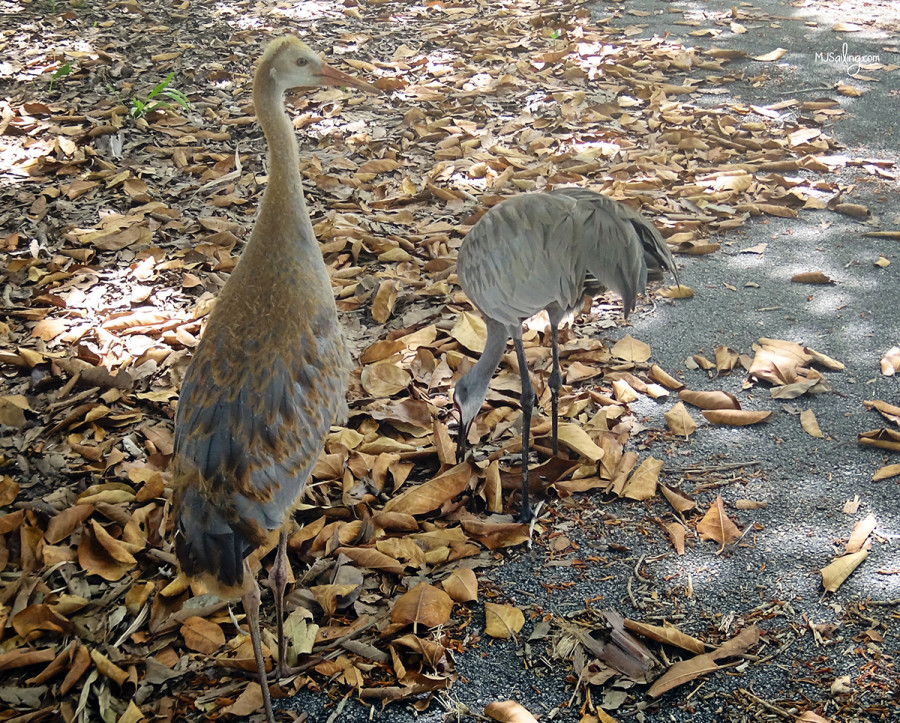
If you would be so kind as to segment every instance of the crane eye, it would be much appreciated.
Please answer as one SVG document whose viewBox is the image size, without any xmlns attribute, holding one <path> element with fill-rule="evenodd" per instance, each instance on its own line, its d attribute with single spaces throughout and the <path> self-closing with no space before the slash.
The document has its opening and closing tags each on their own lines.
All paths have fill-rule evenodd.
<svg viewBox="0 0 900 723">
<path fill-rule="evenodd" d="M 298 57 L 296 60 L 296 65 L 299 67 L 304 67 L 308 65 L 309 63 L 308 59 L 304 57 Z"/>
</svg>

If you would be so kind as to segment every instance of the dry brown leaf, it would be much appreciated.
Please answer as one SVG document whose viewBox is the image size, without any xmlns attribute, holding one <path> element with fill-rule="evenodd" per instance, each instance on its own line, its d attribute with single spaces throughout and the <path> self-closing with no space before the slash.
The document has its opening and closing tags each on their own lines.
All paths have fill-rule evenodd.
<svg viewBox="0 0 900 723">
<path fill-rule="evenodd" d="M 683 402 L 678 402 L 673 408 L 664 414 L 669 430 L 674 434 L 687 438 L 697 429 L 697 425 L 684 406 Z"/>
<path fill-rule="evenodd" d="M 492 513 L 501 513 L 503 506 L 503 501 L 502 486 L 498 460 L 494 460 L 488 467 L 485 473 L 484 493 L 488 511 Z"/>
<path fill-rule="evenodd" d="M 11 621 L 12 627 L 20 637 L 27 641 L 39 636 L 31 636 L 33 632 L 45 631 L 60 634 L 67 634 L 71 629 L 71 623 L 63 616 L 59 614 L 46 604 L 34 604 L 26 607 L 12 616 Z"/>
<path fill-rule="evenodd" d="M 865 560 L 868 555 L 868 550 L 863 549 L 854 553 L 845 555 L 837 559 L 821 570 L 823 581 L 823 586 L 827 592 L 836 592 L 840 586 L 861 563 Z"/>
<path fill-rule="evenodd" d="M 855 553 L 863 548 L 869 536 L 877 528 L 877 521 L 874 515 L 870 514 L 867 517 L 857 523 L 854 528 L 845 550 L 845 554 Z"/>
<path fill-rule="evenodd" d="M 900 464 L 884 465 L 876 471 L 873 476 L 873 481 L 879 481 L 900 475 Z"/>
<path fill-rule="evenodd" d="M 496 523 L 475 519 L 464 519 L 461 524 L 466 533 L 473 539 L 491 550 L 518 545 L 529 539 L 529 525 L 522 523 Z"/>
<path fill-rule="evenodd" d="M 650 346 L 643 342 L 636 340 L 631 335 L 626 335 L 615 344 L 610 353 L 615 357 L 622 360 L 631 362 L 640 363 L 647 361 L 651 355 L 651 351 Z"/>
<path fill-rule="evenodd" d="M 694 292 L 692 288 L 682 284 L 672 286 L 656 290 L 657 295 L 667 298 L 676 299 L 686 299 L 694 297 Z"/>
<path fill-rule="evenodd" d="M 509 605 L 505 605 L 485 602 L 485 633 L 493 638 L 506 639 L 512 637 L 520 631 L 524 625 L 525 620 L 524 615 L 519 608 Z"/>
<path fill-rule="evenodd" d="M 496 701 L 488 704 L 484 709 L 484 715 L 501 723 L 538 723 L 536 718 L 520 704 L 514 701 L 509 700 L 500 702 Z"/>
<path fill-rule="evenodd" d="M 707 649 L 703 642 L 684 633 L 671 626 L 662 627 L 628 619 L 624 619 L 625 628 L 657 642 L 675 646 L 696 654 L 701 654 Z"/>
<path fill-rule="evenodd" d="M 462 603 L 478 600 L 478 584 L 477 579 L 473 570 L 469 568 L 461 568 L 456 570 L 447 578 L 441 583 L 443 588 L 454 601 Z"/>
<path fill-rule="evenodd" d="M 679 392 L 679 397 L 682 401 L 686 402 L 703 410 L 716 410 L 720 409 L 735 410 L 740 410 L 740 404 L 736 397 L 730 393 L 722 391 L 696 391 L 684 389 Z"/>
<path fill-rule="evenodd" d="M 462 346 L 471 351 L 480 354 L 484 349 L 486 343 L 487 331 L 485 323 L 480 316 L 467 312 L 461 312 L 450 332 L 450 336 L 460 343 Z"/>
<path fill-rule="evenodd" d="M 680 514 L 690 511 L 696 507 L 696 502 L 692 500 L 683 493 L 675 490 L 667 485 L 661 485 L 660 487 L 664 496 L 674 509 Z"/>
<path fill-rule="evenodd" d="M 353 583 L 336 583 L 334 584 L 328 584 L 312 586 L 309 589 L 316 601 L 323 610 L 327 617 L 332 617 L 338 609 L 345 607 L 359 592 L 360 586 Z"/>
<path fill-rule="evenodd" d="M 399 283 L 392 280 L 383 280 L 372 302 L 371 311 L 373 319 L 380 324 L 384 324 L 390 318 L 397 298 Z"/>
<path fill-rule="evenodd" d="M 881 373 L 886 376 L 892 376 L 900 372 L 900 347 L 892 346 L 883 356 L 880 363 L 881 369 Z"/>
<path fill-rule="evenodd" d="M 389 397 L 402 391 L 407 388 L 411 381 L 411 376 L 406 370 L 401 368 L 392 358 L 364 366 L 361 373 L 360 380 L 365 391 L 373 397 Z"/>
<path fill-rule="evenodd" d="M 669 536 L 675 550 L 678 555 L 685 555 L 685 530 L 683 526 L 675 521 L 670 523 L 666 523 L 665 528 Z"/>
<path fill-rule="evenodd" d="M 858 434 L 858 442 L 863 445 L 894 451 L 900 451 L 900 431 L 882 428 Z"/>
<path fill-rule="evenodd" d="M 390 499 L 384 506 L 384 513 L 394 512 L 409 515 L 418 515 L 427 513 L 440 508 L 444 503 L 452 499 L 465 490 L 473 477 L 473 470 L 467 461 L 449 469 L 426 483 L 409 488 L 402 493 Z"/>
<path fill-rule="evenodd" d="M 236 717 L 238 719 L 247 719 L 254 713 L 263 708 L 263 700 L 262 689 L 257 681 L 250 681 L 244 689 L 232 704 L 222 709 L 223 713 Z"/>
<path fill-rule="evenodd" d="M 669 389 L 677 391 L 684 388 L 684 384 L 673 377 L 660 367 L 654 364 L 651 368 L 649 373 L 651 378 Z"/>
<path fill-rule="evenodd" d="M 412 623 L 415 632 L 417 626 L 421 624 L 427 628 L 433 628 L 444 624 L 449 620 L 453 605 L 453 601 L 445 591 L 422 582 L 398 598 L 394 603 L 391 612 L 391 621 L 396 624 L 407 625 Z"/>
<path fill-rule="evenodd" d="M 718 346 L 715 348 L 716 366 L 717 371 L 721 374 L 732 371 L 739 361 L 739 356 L 737 352 L 725 346 Z"/>
<path fill-rule="evenodd" d="M 25 425 L 26 421 L 24 411 L 31 411 L 27 399 L 22 395 L 5 395 L 0 397 L 0 424 L 19 429 Z"/>
<path fill-rule="evenodd" d="M 597 446 L 581 426 L 575 424 L 565 423 L 558 424 L 558 441 L 577 453 L 593 462 L 597 462 L 603 457 L 604 453 L 603 449 Z"/>
<path fill-rule="evenodd" d="M 343 554 L 359 566 L 371 569 L 375 569 L 399 575 L 404 573 L 405 567 L 394 558 L 389 556 L 378 550 L 370 547 L 341 547 L 334 550 L 333 555 Z"/>
<path fill-rule="evenodd" d="M 198 616 L 193 616 L 186 619 L 182 625 L 180 631 L 187 647 L 192 650 L 208 655 L 214 654 L 226 641 L 224 633 L 219 625 Z"/>
<path fill-rule="evenodd" d="M 763 62 L 773 62 L 778 60 L 784 56 L 788 51 L 782 48 L 778 48 L 762 55 L 756 56 L 752 56 L 752 59 Z"/>
<path fill-rule="evenodd" d="M 640 501 L 652 498 L 655 494 L 658 483 L 658 477 L 663 465 L 662 461 L 648 456 L 634 472 L 626 484 L 621 494 L 624 497 Z"/>
<path fill-rule="evenodd" d="M 108 657 L 95 648 L 90 650 L 90 657 L 96 667 L 98 672 L 116 683 L 116 685 L 121 686 L 129 679 L 129 673 L 111 661 Z"/>
<path fill-rule="evenodd" d="M 821 271 L 810 271 L 796 274 L 791 277 L 791 281 L 795 283 L 820 284 L 834 284 L 833 280 Z"/>
<path fill-rule="evenodd" d="M 758 642 L 760 631 L 758 627 L 754 625 L 744 629 L 736 636 L 721 646 L 717 650 L 699 655 L 687 660 L 677 662 L 668 669 L 661 677 L 656 680 L 646 693 L 655 698 L 676 687 L 719 669 L 716 661 L 722 658 L 736 656 L 744 654 Z"/>
<path fill-rule="evenodd" d="M 7 475 L 0 476 L 0 477 L 0 506 L 9 506 L 15 501 L 18 496 L 20 489 L 20 484 Z"/>
<path fill-rule="evenodd" d="M 725 513 L 723 501 L 721 495 L 717 495 L 716 499 L 707 512 L 697 525 L 697 532 L 701 539 L 713 540 L 720 544 L 720 550 L 741 538 L 741 532 Z"/>
<path fill-rule="evenodd" d="M 714 424 L 733 426 L 745 426 L 759 423 L 768 419 L 772 415 L 771 411 L 736 410 L 734 409 L 718 409 L 716 410 L 703 410 L 702 414 L 708 421 Z"/>
<path fill-rule="evenodd" d="M 845 369 L 845 365 L 839 361 L 828 356 L 809 347 L 804 347 L 804 351 L 812 357 L 812 361 L 831 370 L 839 371 Z"/>
<path fill-rule="evenodd" d="M 639 399 L 638 393 L 623 379 L 617 379 L 612 382 L 612 385 L 616 401 L 623 405 L 627 405 Z"/>
<path fill-rule="evenodd" d="M 833 723 L 832 719 L 826 718 L 812 711 L 806 711 L 797 718 L 797 723 Z"/>
<path fill-rule="evenodd" d="M 800 421 L 803 428 L 807 433 L 814 437 L 821 438 L 825 438 L 819 426 L 814 413 L 811 409 L 806 409 L 801 412 L 800 417 Z"/>
<path fill-rule="evenodd" d="M 735 500 L 735 508 L 741 510 L 747 510 L 764 509 L 768 507 L 767 502 L 754 500 L 743 499 Z"/>
<path fill-rule="evenodd" d="M 864 400 L 862 405 L 868 409 L 875 409 L 884 417 L 895 424 L 900 425 L 900 407 L 889 404 L 881 400 Z"/>
</svg>

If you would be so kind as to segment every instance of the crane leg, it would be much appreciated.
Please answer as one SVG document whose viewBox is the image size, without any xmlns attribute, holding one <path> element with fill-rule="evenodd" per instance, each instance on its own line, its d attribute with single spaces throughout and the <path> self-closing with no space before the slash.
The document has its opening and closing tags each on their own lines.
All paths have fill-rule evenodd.
<svg viewBox="0 0 900 723">
<path fill-rule="evenodd" d="M 260 590 L 247 561 L 244 560 L 244 575 L 250 579 L 250 586 L 242 597 L 242 603 L 248 620 L 252 645 L 267 719 L 268 723 L 275 723 L 268 683 L 262 651 L 259 617 L 260 605 Z"/>
<path fill-rule="evenodd" d="M 278 644 L 278 675 L 284 678 L 287 674 L 286 655 L 286 640 L 284 634 L 284 595 L 287 583 L 289 566 L 286 550 L 288 534 L 286 529 L 282 528 L 279 535 L 279 540 L 275 559 L 271 568 L 269 578 L 269 584 L 273 592 L 275 600 L 276 624 L 276 632 Z"/>
<path fill-rule="evenodd" d="M 529 449 L 531 419 L 534 395 L 520 330 L 514 337 L 514 342 L 520 374 L 522 391 L 520 398 L 522 409 L 522 498 L 520 513 L 517 519 L 521 522 L 528 522 L 531 518 L 531 512 L 529 500 L 529 480 L 528 471 Z"/>
<path fill-rule="evenodd" d="M 558 334 L 558 326 L 552 323 L 551 328 L 552 362 L 552 371 L 549 378 L 549 382 L 551 393 L 552 417 L 552 452 L 554 456 L 558 456 L 558 404 L 559 392 L 562 382 L 559 361 Z"/>
</svg>

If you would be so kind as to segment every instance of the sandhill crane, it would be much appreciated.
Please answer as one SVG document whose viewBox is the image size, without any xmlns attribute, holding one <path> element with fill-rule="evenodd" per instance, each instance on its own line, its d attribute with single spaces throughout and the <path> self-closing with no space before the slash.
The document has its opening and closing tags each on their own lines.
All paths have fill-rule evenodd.
<svg viewBox="0 0 900 723">
<path fill-rule="evenodd" d="M 597 282 L 622 296 L 625 318 L 634 307 L 636 294 L 644 290 L 649 273 L 660 278 L 664 268 L 677 274 L 672 254 L 656 227 L 638 212 L 597 192 L 581 188 L 560 188 L 549 192 L 525 194 L 505 200 L 487 211 L 466 236 L 458 253 L 458 278 L 463 291 L 483 315 L 487 329 L 487 342 L 478 363 L 456 383 L 454 403 L 460 417 L 457 451 L 460 461 L 464 458 L 469 429 L 484 400 L 491 379 L 511 336 L 514 342 L 522 385 L 522 501 L 519 519 L 524 522 L 530 519 L 528 468 L 530 420 L 534 398 L 522 340 L 522 321 L 546 309 L 551 324 L 552 370 L 549 380 L 552 409 L 552 453 L 558 454 L 558 395 L 562 380 L 559 367 L 558 324 L 581 305 L 584 291 Z"/>
<path fill-rule="evenodd" d="M 260 591 L 246 558 L 251 551 L 265 543 L 273 531 L 280 530 L 277 553 L 270 577 L 276 603 L 280 671 L 284 666 L 283 601 L 287 572 L 285 523 L 303 489 L 331 424 L 345 411 L 348 362 L 329 277 L 307 211 L 302 190 L 297 141 L 282 98 L 287 89 L 306 86 L 351 86 L 378 93 L 375 87 L 329 66 L 296 37 L 281 37 L 267 45 L 254 76 L 253 102 L 268 145 L 269 176 L 256 221 L 240 260 L 219 295 L 200 344 L 185 377 L 177 409 L 173 477 L 176 557 L 185 575 L 198 578 L 224 599 L 241 597 L 248 621 L 268 721 L 274 721 L 259 633 Z"/>
</svg>

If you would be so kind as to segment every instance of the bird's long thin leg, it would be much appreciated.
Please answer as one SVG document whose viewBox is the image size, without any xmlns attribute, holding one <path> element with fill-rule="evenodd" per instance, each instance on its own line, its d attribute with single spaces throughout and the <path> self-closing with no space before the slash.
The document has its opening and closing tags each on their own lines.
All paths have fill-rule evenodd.
<svg viewBox="0 0 900 723">
<path fill-rule="evenodd" d="M 278 670 L 279 676 L 283 677 L 287 674 L 286 655 L 286 640 L 284 634 L 284 594 L 287 582 L 289 566 L 286 549 L 288 536 L 287 529 L 283 527 L 279 535 L 279 540 L 275 559 L 271 568 L 269 576 L 269 584 L 273 591 L 275 601 L 276 623 L 276 630 L 278 645 Z"/>
<path fill-rule="evenodd" d="M 531 517 L 531 512 L 529 500 L 529 487 L 528 468 L 530 428 L 534 393 L 532 387 L 521 335 L 521 328 L 513 336 L 519 368 L 522 388 L 520 399 L 522 410 L 522 496 L 521 509 L 518 518 L 520 522 L 528 522 Z"/>
<path fill-rule="evenodd" d="M 242 602 L 249 625 L 252 645 L 267 719 L 268 723 L 275 723 L 262 651 L 259 617 L 260 605 L 260 590 L 248 563 L 245 559 L 244 564 L 244 575 L 250 579 L 250 586 L 242 597 Z"/>
<path fill-rule="evenodd" d="M 551 393 L 552 415 L 552 451 L 554 456 L 558 455 L 558 399 L 562 381 L 559 362 L 558 333 L 558 328 L 556 324 L 551 324 L 551 331 L 552 359 L 552 371 L 549 378 L 549 382 Z"/>
</svg>

